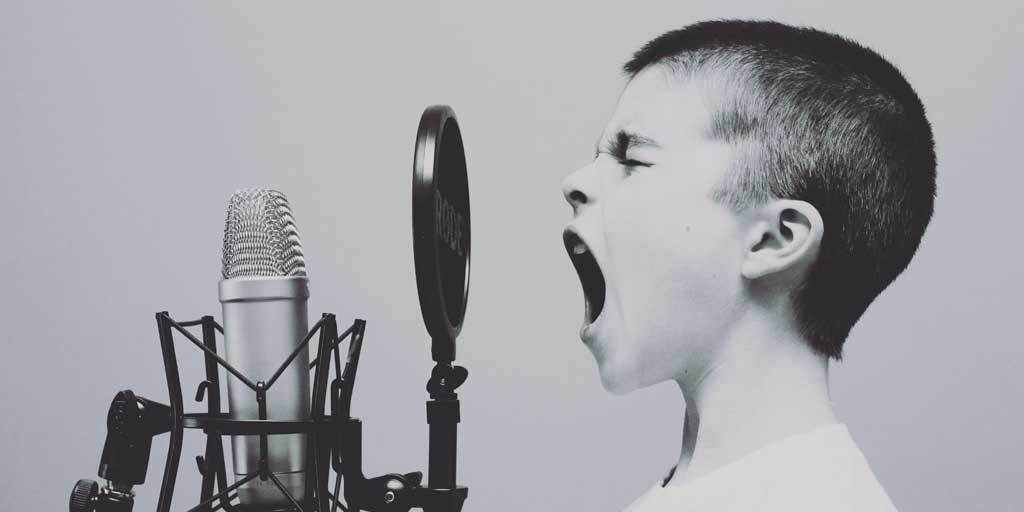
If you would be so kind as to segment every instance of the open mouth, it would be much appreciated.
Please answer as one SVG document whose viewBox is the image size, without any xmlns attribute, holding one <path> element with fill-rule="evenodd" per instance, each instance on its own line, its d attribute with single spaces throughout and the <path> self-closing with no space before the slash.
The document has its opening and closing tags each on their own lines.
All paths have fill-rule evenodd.
<svg viewBox="0 0 1024 512">
<path fill-rule="evenodd" d="M 568 229 L 563 232 L 563 241 L 569 256 L 577 272 L 581 282 L 586 302 L 586 319 L 588 324 L 593 323 L 602 312 L 605 300 L 605 279 L 595 258 L 584 241 L 573 231 Z"/>
</svg>

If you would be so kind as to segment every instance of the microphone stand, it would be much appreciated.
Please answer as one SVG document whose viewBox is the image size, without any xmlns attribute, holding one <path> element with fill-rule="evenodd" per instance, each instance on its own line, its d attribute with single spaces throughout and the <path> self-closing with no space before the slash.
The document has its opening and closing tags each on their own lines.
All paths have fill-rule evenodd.
<svg viewBox="0 0 1024 512">
<path fill-rule="evenodd" d="M 468 488 L 456 485 L 457 425 L 460 419 L 458 398 L 454 391 L 465 381 L 468 374 L 465 368 L 451 365 L 454 356 L 454 344 L 449 341 L 450 348 L 438 352 L 439 343 L 435 340 L 433 353 L 437 361 L 426 387 L 431 399 L 426 402 L 429 428 L 429 478 L 427 487 L 421 486 L 422 472 L 392 473 L 368 479 L 362 473 L 362 424 L 360 420 L 349 415 L 352 391 L 361 344 L 354 340 L 349 347 L 348 362 L 332 397 L 332 415 L 344 418 L 339 436 L 339 448 L 334 464 L 335 469 L 345 480 L 345 498 L 352 510 L 365 510 L 369 512 L 404 512 L 412 508 L 420 508 L 425 512 L 460 512 L 468 493 Z"/>
<path fill-rule="evenodd" d="M 457 425 L 460 420 L 460 404 L 455 390 L 467 380 L 468 372 L 464 367 L 452 365 L 455 349 L 453 340 L 434 338 L 432 345 L 432 350 L 436 363 L 426 387 L 431 399 L 427 403 L 427 419 L 429 426 L 429 487 L 437 489 L 452 489 L 456 491 L 453 495 L 459 502 L 443 503 L 423 508 L 425 512 L 441 512 L 461 509 L 461 501 L 465 499 L 467 490 L 456 485 Z"/>
</svg>

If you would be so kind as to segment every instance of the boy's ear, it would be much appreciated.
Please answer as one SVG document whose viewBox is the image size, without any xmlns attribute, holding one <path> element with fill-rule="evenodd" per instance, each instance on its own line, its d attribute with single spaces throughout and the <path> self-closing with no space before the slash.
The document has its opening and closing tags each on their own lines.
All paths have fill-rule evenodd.
<svg viewBox="0 0 1024 512">
<path fill-rule="evenodd" d="M 745 253 L 740 273 L 746 278 L 751 280 L 782 273 L 791 269 L 803 269 L 817 257 L 824 230 L 823 220 L 817 209 L 808 202 L 796 200 L 777 200 L 766 203 L 755 211 L 745 243 Z"/>
</svg>

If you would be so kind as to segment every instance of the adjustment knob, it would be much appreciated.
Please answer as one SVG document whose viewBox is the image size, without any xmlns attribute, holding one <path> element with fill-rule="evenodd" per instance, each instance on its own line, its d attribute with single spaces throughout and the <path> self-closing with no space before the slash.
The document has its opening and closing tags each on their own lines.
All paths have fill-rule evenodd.
<svg viewBox="0 0 1024 512">
<path fill-rule="evenodd" d="M 80 479 L 74 486 L 70 496 L 69 507 L 69 512 L 94 512 L 94 502 L 99 493 L 99 485 L 94 481 L 87 479 Z"/>
</svg>

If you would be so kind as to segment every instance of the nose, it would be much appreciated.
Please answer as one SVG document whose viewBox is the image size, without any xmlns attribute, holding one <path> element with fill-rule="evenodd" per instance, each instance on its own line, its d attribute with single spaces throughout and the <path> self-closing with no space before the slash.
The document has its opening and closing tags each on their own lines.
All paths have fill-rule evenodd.
<svg viewBox="0 0 1024 512">
<path fill-rule="evenodd" d="M 562 193 L 566 200 L 572 207 L 575 215 L 585 205 L 592 204 L 595 199 L 593 185 L 593 178 L 590 172 L 591 164 L 575 171 L 565 178 L 562 184 Z"/>
</svg>

